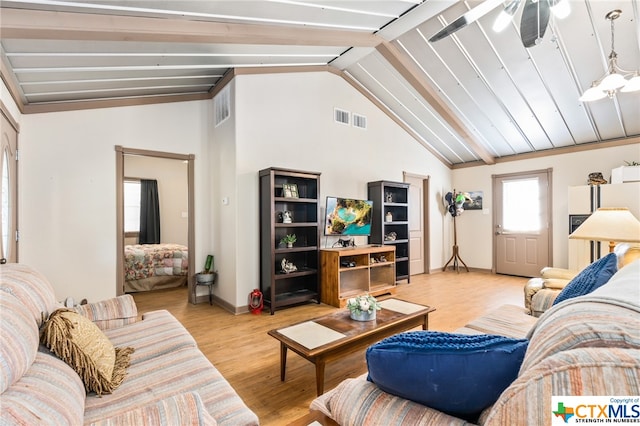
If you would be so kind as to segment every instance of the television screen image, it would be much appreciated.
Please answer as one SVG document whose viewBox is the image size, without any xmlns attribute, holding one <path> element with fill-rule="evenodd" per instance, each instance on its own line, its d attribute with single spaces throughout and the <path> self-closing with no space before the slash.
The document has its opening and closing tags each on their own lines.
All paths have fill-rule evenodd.
<svg viewBox="0 0 640 426">
<path fill-rule="evenodd" d="M 326 212 L 325 235 L 341 235 L 364 236 L 369 236 L 371 232 L 371 222 L 373 201 L 331 197 L 327 197 L 326 208 Z"/>
</svg>

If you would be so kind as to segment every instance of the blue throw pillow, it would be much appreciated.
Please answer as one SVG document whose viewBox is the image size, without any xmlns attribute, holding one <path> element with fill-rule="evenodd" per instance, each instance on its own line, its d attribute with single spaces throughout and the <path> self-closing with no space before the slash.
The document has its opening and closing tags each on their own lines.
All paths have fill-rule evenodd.
<svg viewBox="0 0 640 426">
<path fill-rule="evenodd" d="M 494 403 L 500 395 L 516 378 L 527 348 L 528 340 L 510 338 L 494 335 L 470 335 L 425 331 L 416 331 L 397 334 L 367 348 L 368 379 L 385 392 L 411 400 L 449 414 L 469 420 L 475 420 L 482 410 Z"/>
<path fill-rule="evenodd" d="M 552 304 L 555 305 L 563 301 L 571 298 L 588 294 L 608 282 L 611 277 L 617 272 L 617 257 L 613 252 L 594 262 L 584 269 L 568 283 L 556 298 Z"/>
</svg>

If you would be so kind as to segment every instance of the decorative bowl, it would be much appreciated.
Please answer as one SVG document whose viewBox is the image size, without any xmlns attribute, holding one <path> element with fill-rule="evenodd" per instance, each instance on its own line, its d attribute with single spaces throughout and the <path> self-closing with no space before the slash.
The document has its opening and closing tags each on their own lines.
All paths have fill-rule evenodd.
<svg viewBox="0 0 640 426">
<path fill-rule="evenodd" d="M 351 312 L 350 314 L 350 318 L 357 321 L 371 321 L 376 319 L 376 310 L 374 310 L 370 312 Z"/>
</svg>

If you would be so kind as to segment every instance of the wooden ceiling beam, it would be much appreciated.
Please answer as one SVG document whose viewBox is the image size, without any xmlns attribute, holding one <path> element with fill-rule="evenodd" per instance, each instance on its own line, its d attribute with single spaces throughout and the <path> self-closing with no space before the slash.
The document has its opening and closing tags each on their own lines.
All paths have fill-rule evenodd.
<svg viewBox="0 0 640 426">
<path fill-rule="evenodd" d="M 458 118 L 454 112 L 433 89 L 417 67 L 391 43 L 385 41 L 377 46 L 378 51 L 429 104 L 451 127 L 455 131 L 462 137 L 472 151 L 486 164 L 495 164 L 495 158 L 485 149 L 481 143 L 477 141 L 472 132 L 468 130 L 467 126 Z"/>
<path fill-rule="evenodd" d="M 25 114 L 34 114 L 55 112 L 87 110 L 104 108 L 125 107 L 129 106 L 150 105 L 163 103 L 180 102 L 185 102 L 211 99 L 211 94 L 207 92 L 203 93 L 184 94 L 174 95 L 162 95 L 143 97 L 138 97 L 116 98 L 92 100 L 70 101 L 47 103 L 27 104 L 22 106 L 21 111 Z"/>
<path fill-rule="evenodd" d="M 274 25 L 227 23 L 179 19 L 90 14 L 82 14 L 80 19 L 78 13 L 6 8 L 2 7 L 1 11 L 0 32 L 3 38 L 47 39 L 105 41 L 127 41 L 240 44 L 365 47 L 374 47 L 380 43 L 381 38 L 369 32 L 363 31 L 338 30 L 304 27 L 289 27 Z"/>
</svg>

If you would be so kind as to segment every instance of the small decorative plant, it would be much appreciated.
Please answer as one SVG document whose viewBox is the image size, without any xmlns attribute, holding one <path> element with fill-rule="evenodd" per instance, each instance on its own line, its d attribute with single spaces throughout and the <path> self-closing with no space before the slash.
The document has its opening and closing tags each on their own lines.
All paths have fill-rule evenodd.
<svg viewBox="0 0 640 426">
<path fill-rule="evenodd" d="M 288 234 L 279 241 L 283 244 L 285 244 L 289 247 L 291 247 L 297 240 L 297 238 L 295 234 Z"/>
<path fill-rule="evenodd" d="M 640 166 L 640 163 L 635 161 L 630 161 L 632 162 L 626 161 L 625 162 L 627 166 Z"/>
<path fill-rule="evenodd" d="M 375 311 L 382 309 L 379 303 L 372 295 L 366 294 L 367 295 L 358 296 L 347 300 L 347 307 L 352 314 L 358 315 L 362 313 L 372 313 Z"/>
</svg>

